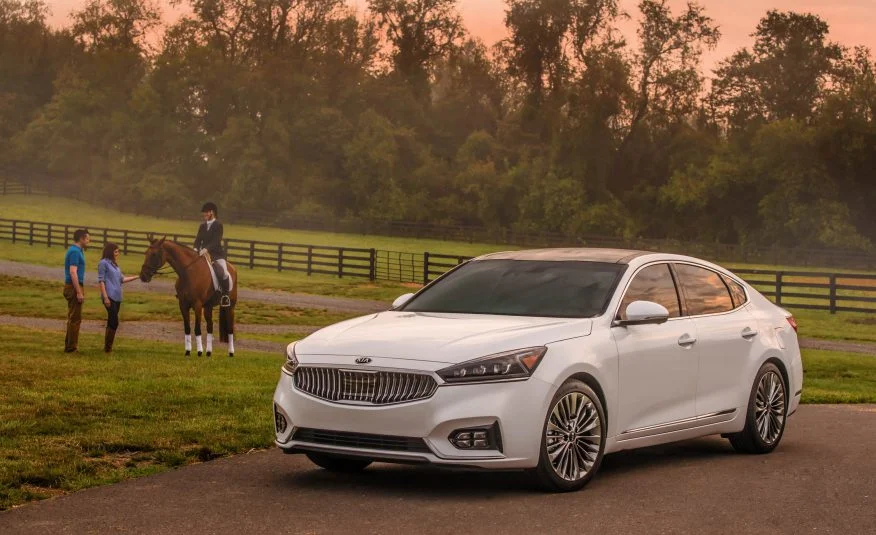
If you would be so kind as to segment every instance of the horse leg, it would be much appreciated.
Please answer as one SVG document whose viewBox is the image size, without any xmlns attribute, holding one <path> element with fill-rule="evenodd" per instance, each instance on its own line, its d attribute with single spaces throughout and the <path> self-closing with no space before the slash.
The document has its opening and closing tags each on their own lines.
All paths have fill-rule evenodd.
<svg viewBox="0 0 876 535">
<path fill-rule="evenodd" d="M 195 332 L 197 352 L 198 356 L 203 356 L 203 346 L 201 326 L 202 308 L 200 304 L 195 304 L 194 308 L 195 324 Z"/>
<path fill-rule="evenodd" d="M 209 357 L 212 355 L 213 341 L 213 331 L 212 308 L 211 306 L 204 306 L 204 317 L 206 325 L 207 332 L 206 349 L 206 356 Z"/>
<path fill-rule="evenodd" d="M 190 311 L 188 305 L 180 301 L 179 305 L 181 314 L 183 318 L 185 337 L 185 356 L 190 356 L 192 347 L 191 336 Z"/>
</svg>

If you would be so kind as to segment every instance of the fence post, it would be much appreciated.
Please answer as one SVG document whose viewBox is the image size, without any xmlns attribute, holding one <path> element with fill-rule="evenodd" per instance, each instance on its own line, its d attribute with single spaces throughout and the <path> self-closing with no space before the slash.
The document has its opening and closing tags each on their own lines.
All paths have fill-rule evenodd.
<svg viewBox="0 0 876 535">
<path fill-rule="evenodd" d="M 372 282 L 376 280 L 376 251 L 373 247 L 370 250 L 370 263 L 369 278 Z"/>
<path fill-rule="evenodd" d="M 832 274 L 830 277 L 830 286 L 829 290 L 830 296 L 830 304 L 829 306 L 830 314 L 836 314 L 837 289 L 836 286 L 836 274 Z"/>
<path fill-rule="evenodd" d="M 254 269 L 254 265 L 255 257 L 254 259 L 255 247 L 255 242 L 251 240 L 250 244 L 249 261 L 250 269 Z"/>
<path fill-rule="evenodd" d="M 14 244 L 16 243 L 17 225 L 17 221 L 13 219 L 12 224 L 12 243 Z"/>
<path fill-rule="evenodd" d="M 104 228 L 103 231 L 103 245 L 105 246 L 108 240 L 108 229 Z"/>
<path fill-rule="evenodd" d="M 775 274 L 776 281 L 775 279 L 775 293 L 776 293 L 775 297 L 776 301 L 774 302 L 778 305 L 781 305 L 782 301 L 782 295 L 783 276 L 783 272 L 779 271 Z"/>
<path fill-rule="evenodd" d="M 312 273 L 313 250 L 313 246 L 308 246 L 307 255 L 307 274 L 309 277 Z"/>
<path fill-rule="evenodd" d="M 423 269 L 423 283 L 424 285 L 428 284 L 429 280 L 429 264 L 430 252 L 424 252 Z"/>
<path fill-rule="evenodd" d="M 64 230 L 64 246 L 68 246 L 66 245 L 69 244 L 69 225 L 65 225 Z"/>
<path fill-rule="evenodd" d="M 283 252 L 283 245 L 282 243 L 278 244 L 277 264 L 277 268 L 278 272 L 282 272 L 283 268 L 282 264 Z"/>
<path fill-rule="evenodd" d="M 47 240 L 47 247 L 51 247 L 52 245 L 52 223 L 48 223 Z"/>
<path fill-rule="evenodd" d="M 123 233 L 123 248 L 122 250 L 124 255 L 128 255 L 128 244 L 129 236 L 128 231 L 126 228 Z"/>
<path fill-rule="evenodd" d="M 338 274 L 339 278 L 343 278 L 343 268 L 344 252 L 344 248 L 339 248 L 338 253 Z"/>
<path fill-rule="evenodd" d="M 34 240 L 34 222 L 32 221 L 30 222 L 29 223 L 29 245 L 33 246 Z"/>
</svg>

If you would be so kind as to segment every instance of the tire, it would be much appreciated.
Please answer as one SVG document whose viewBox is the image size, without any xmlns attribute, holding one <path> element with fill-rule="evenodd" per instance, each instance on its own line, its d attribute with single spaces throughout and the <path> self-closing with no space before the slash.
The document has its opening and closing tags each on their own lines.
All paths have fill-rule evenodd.
<svg viewBox="0 0 876 535">
<path fill-rule="evenodd" d="M 329 454 L 310 452 L 305 454 L 313 463 L 326 470 L 334 472 L 351 473 L 362 471 L 373 462 L 369 459 L 356 459 L 336 456 Z"/>
<path fill-rule="evenodd" d="M 761 367 L 756 376 L 751 391 L 747 409 L 745 426 L 741 432 L 728 435 L 728 439 L 735 450 L 740 453 L 753 454 L 764 454 L 773 451 L 778 445 L 782 438 L 787 420 L 787 392 L 783 375 L 776 365 L 768 362 Z M 764 406 L 764 402 L 771 400 L 770 404 Z"/>
<path fill-rule="evenodd" d="M 568 380 L 557 392 L 553 398 L 542 429 L 539 462 L 534 471 L 535 478 L 542 488 L 551 492 L 567 492 L 579 490 L 585 486 L 598 470 L 604 455 L 606 430 L 606 420 L 603 406 L 599 398 L 593 390 L 583 382 L 576 380 Z M 580 430 L 569 447 L 569 425 L 576 425 Z M 575 412 L 577 416 L 573 419 L 567 416 L 571 412 Z M 580 423 L 583 416 L 584 424 Z M 585 465 L 582 471 L 581 464 Z"/>
</svg>

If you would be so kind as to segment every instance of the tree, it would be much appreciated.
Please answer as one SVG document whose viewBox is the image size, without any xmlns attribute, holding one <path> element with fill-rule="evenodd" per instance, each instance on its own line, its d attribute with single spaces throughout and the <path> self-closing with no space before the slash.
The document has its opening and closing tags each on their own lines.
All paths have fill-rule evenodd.
<svg viewBox="0 0 876 535">
<path fill-rule="evenodd" d="M 816 15 L 772 10 L 758 23 L 753 50 L 742 49 L 720 64 L 712 90 L 720 116 L 733 128 L 743 128 L 750 123 L 761 124 L 765 122 L 784 119 L 811 120 L 837 79 L 843 54 L 840 46 L 827 41 L 828 24 Z"/>
<path fill-rule="evenodd" d="M 429 96 L 429 81 L 435 62 L 446 55 L 457 46 L 464 33 L 461 18 L 456 9 L 457 0 L 368 0 L 369 9 L 376 16 L 380 28 L 385 31 L 386 38 L 393 48 L 392 63 L 396 72 L 409 83 L 418 99 L 425 101 Z"/>
</svg>

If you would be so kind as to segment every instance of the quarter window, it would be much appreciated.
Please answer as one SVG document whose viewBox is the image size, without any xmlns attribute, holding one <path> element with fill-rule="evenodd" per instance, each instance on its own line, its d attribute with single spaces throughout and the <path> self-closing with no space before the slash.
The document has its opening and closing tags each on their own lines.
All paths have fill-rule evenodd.
<svg viewBox="0 0 876 535">
<path fill-rule="evenodd" d="M 733 301 L 726 285 L 723 280 L 716 272 L 700 267 L 687 264 L 675 264 L 675 270 L 679 278 L 679 282 L 684 292 L 688 315 L 699 315 L 726 312 L 734 309 Z"/>
<path fill-rule="evenodd" d="M 668 264 L 657 264 L 645 268 L 639 271 L 629 286 L 620 307 L 620 319 L 626 319 L 626 310 L 628 305 L 635 301 L 651 301 L 662 305 L 669 311 L 670 317 L 680 317 L 680 306 L 677 291 Z"/>
<path fill-rule="evenodd" d="M 726 276 L 722 275 L 723 279 L 730 291 L 733 302 L 734 308 L 737 308 L 746 303 L 746 295 L 743 287 L 733 280 Z"/>
</svg>

